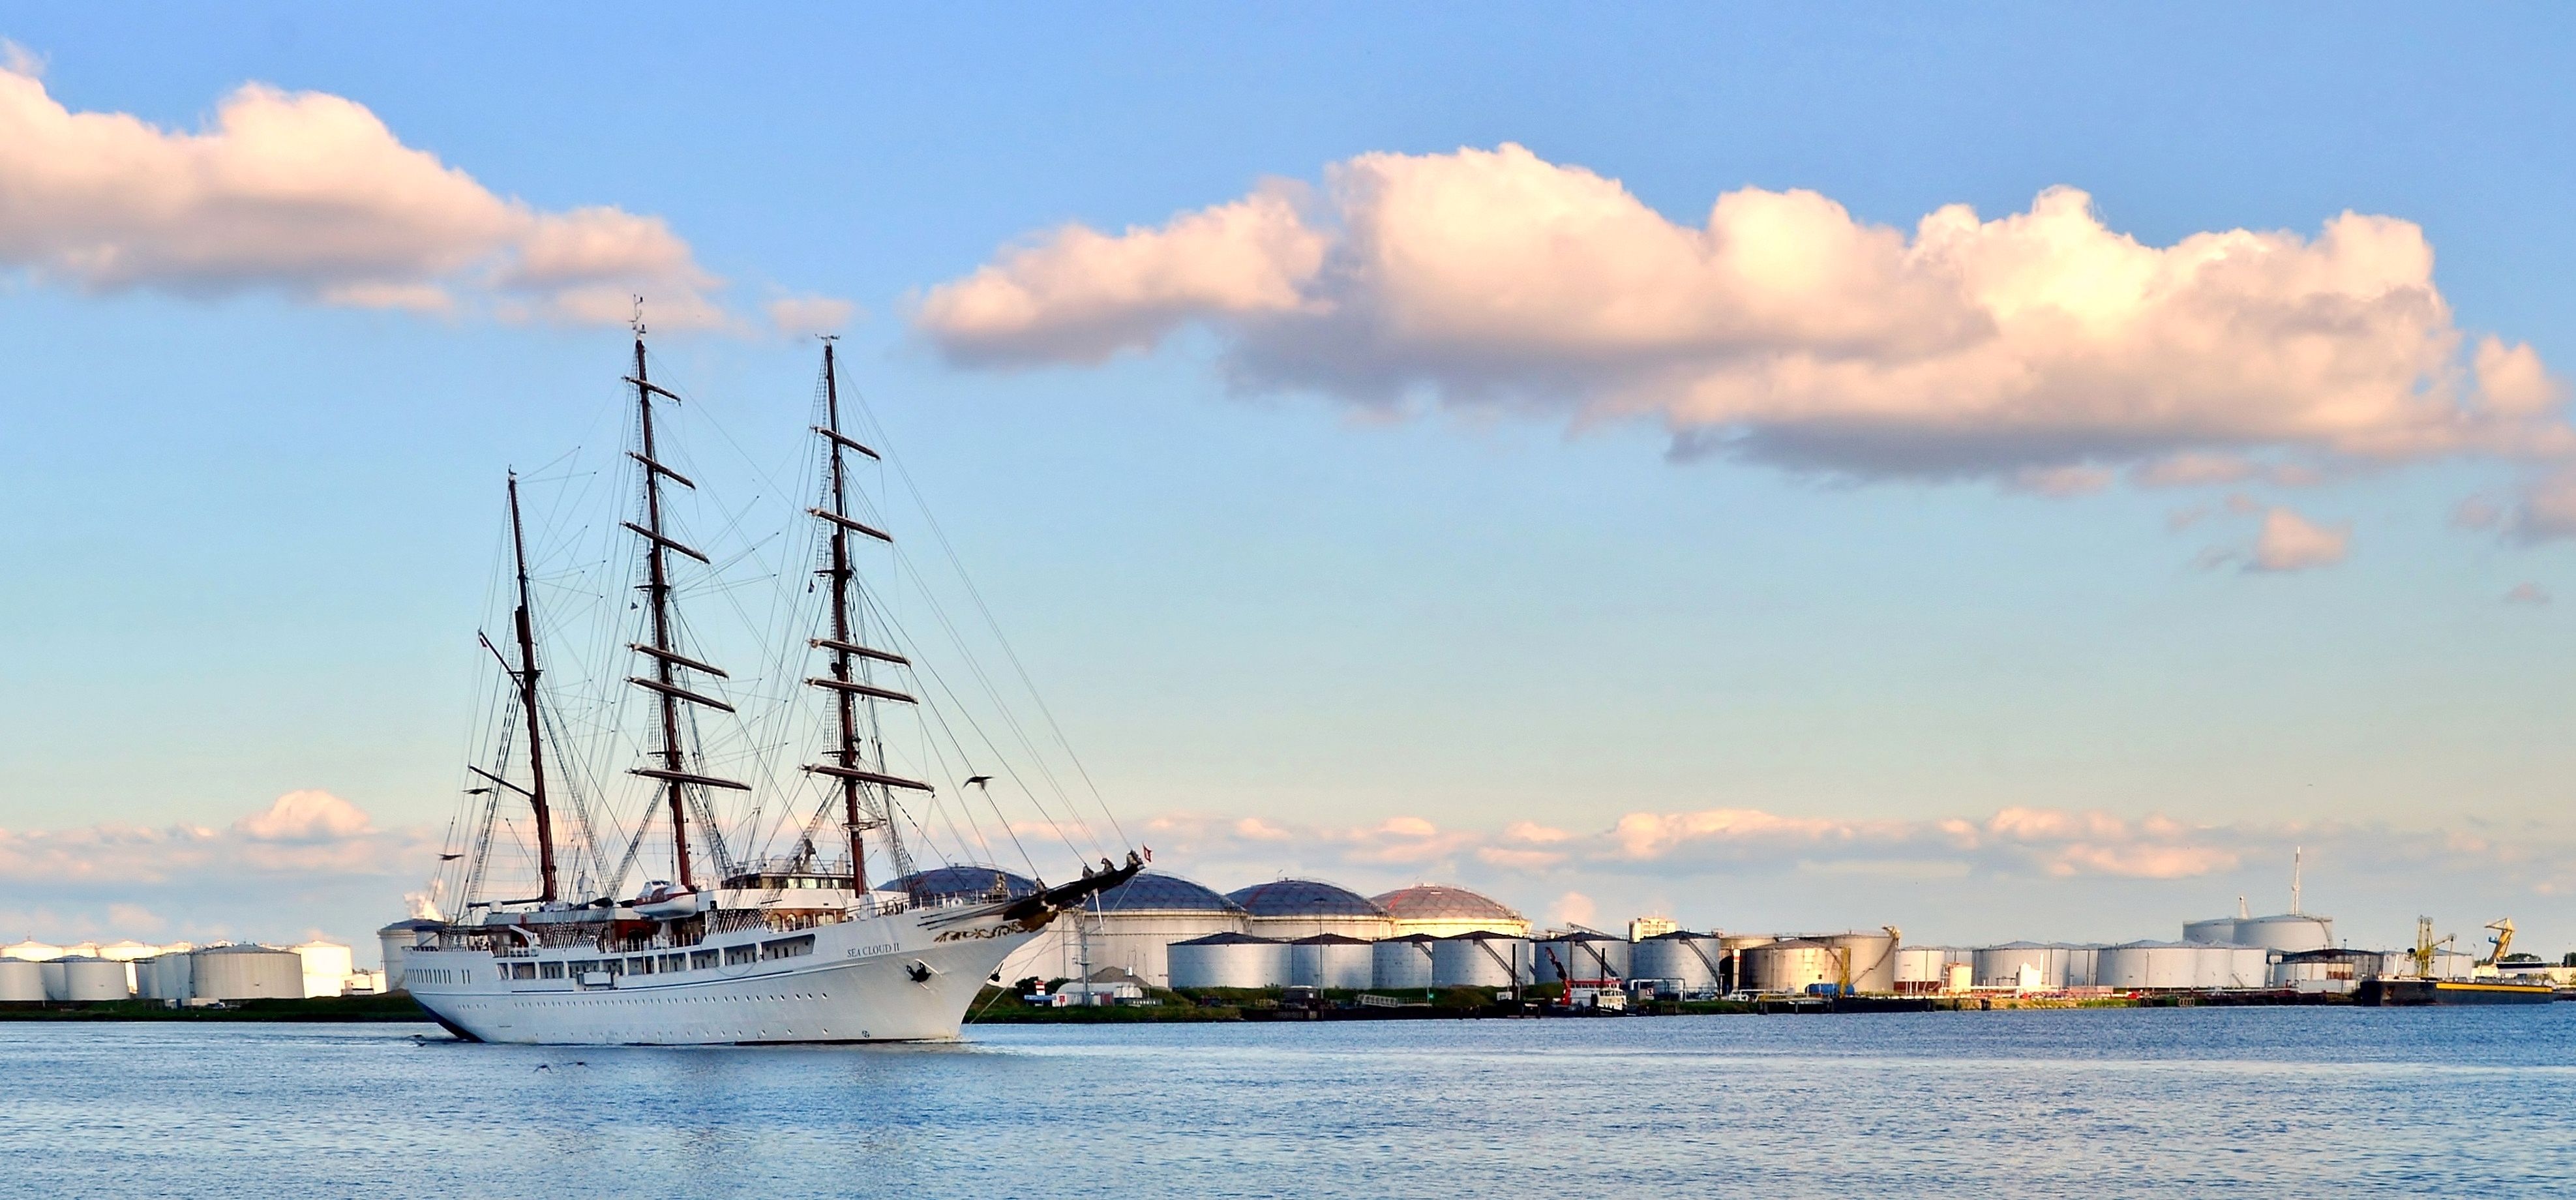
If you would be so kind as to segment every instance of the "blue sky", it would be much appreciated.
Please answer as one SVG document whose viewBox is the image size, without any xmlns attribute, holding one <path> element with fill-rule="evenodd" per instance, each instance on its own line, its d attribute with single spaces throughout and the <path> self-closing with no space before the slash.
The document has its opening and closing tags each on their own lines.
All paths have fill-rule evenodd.
<svg viewBox="0 0 2576 1200">
<path fill-rule="evenodd" d="M 2059 497 L 1992 475 L 1946 480 L 1797 471 L 1743 456 L 1677 457 L 1661 424 L 1438 403 L 1386 420 L 1316 387 L 1229 387 L 1229 333 L 1201 322 L 1101 363 L 979 367 L 944 352 L 910 315 L 924 297 L 1072 221 L 1114 236 L 1373 153 L 1432 157 L 1517 143 L 1544 163 L 1588 169 L 1687 227 L 1724 191 L 1810 189 L 1900 231 L 1947 203 L 2011 215 L 2054 184 L 2084 189 L 2103 225 L 2158 248 L 2207 230 L 2318 232 L 2346 210 L 2419 225 L 2452 323 L 2570 362 L 2568 22 L 2540 7 L 2453 14 L 2366 7 L 1760 11 L 1385 13 L 1365 7 L 916 13 L 781 6 L 701 21 L 681 11 L 472 9 L 431 22 L 363 9 L 19 10 L 3 27 L 61 106 L 195 131 L 245 82 L 346 98 L 413 148 L 542 213 L 605 205 L 665 221 L 747 327 L 779 296 L 847 299 L 846 354 L 1121 817 L 1165 820 L 1172 865 L 1226 886 L 1293 869 L 1373 884 L 1458 876 L 1544 916 L 1575 892 L 1605 921 L 1654 906 L 1701 925 L 1904 924 L 1941 939 L 2170 936 L 2169 923 L 2278 890 L 2288 843 L 2311 844 L 2311 897 L 2364 941 L 2395 941 L 2419 909 L 2466 927 L 2509 911 L 2547 948 L 2576 940 L 2562 876 L 2569 579 L 2564 544 L 2458 526 L 2464 498 L 2508 507 L 2549 463 L 2507 454 L 2434 453 L 2352 467 L 2315 486 L 2111 487 Z M 60 832 L 107 822 L 223 828 L 300 788 L 330 791 L 390 830 L 443 822 L 468 717 L 500 472 L 599 438 L 624 343 L 614 324 L 348 307 L 257 277 L 87 286 L 25 253 L 0 266 L 0 553 L 17 567 L 0 602 L 0 828 Z M 1820 822 L 1977 823 L 2023 808 L 2202 826 L 2198 866 L 2145 878 L 1922 850 L 1848 850 L 1848 829 L 1741 858 L 1506 865 L 1504 827 L 1521 821 L 1597 840 L 1627 815 L 1746 810 Z M 670 333 L 656 351 L 691 390 L 793 432 L 814 371 L 806 344 L 756 329 Z M 28 870 L 0 882 L 0 928 L 111 929 L 112 883 Z M 2240 570 L 2258 523 L 2228 498 L 2350 532 L 2338 561 L 2288 573 Z M 1398 815 L 1471 839 L 1407 858 L 1355 833 Z M 398 909 L 402 865 L 313 894 Z M 1225 834 L 1242 817 L 1293 831 L 1284 841 Z M 347 937 L 373 921 L 309 918 Z M 2557 603 L 2506 603 L 2527 582 Z"/>
</svg>

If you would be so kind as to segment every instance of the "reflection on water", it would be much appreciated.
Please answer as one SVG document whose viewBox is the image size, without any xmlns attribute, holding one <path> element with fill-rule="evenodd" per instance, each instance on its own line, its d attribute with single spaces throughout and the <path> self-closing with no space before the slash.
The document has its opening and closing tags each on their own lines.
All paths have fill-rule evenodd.
<svg viewBox="0 0 2576 1200">
<path fill-rule="evenodd" d="M 415 1026 L 0 1024 L 0 1192 L 16 1195 L 906 1196 L 1437 1196 L 1620 1189 L 1629 1195 L 1878 1193 L 2136 1196 L 2223 1187 L 2235 1194 L 2558 1192 L 2576 1188 L 2576 1145 L 2563 1120 L 2576 1097 L 2576 1005 L 2478 1010 L 2220 1009 L 1289 1025 L 978 1028 L 964 1047 L 555 1050 L 462 1045 Z"/>
</svg>

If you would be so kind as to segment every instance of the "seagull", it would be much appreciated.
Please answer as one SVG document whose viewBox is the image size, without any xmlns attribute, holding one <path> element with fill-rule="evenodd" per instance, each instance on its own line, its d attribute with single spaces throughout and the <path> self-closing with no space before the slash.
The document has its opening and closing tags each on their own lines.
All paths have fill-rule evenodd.
<svg viewBox="0 0 2576 1200">
<path fill-rule="evenodd" d="M 988 786 L 992 777 L 988 775 L 974 775 L 965 780 L 962 786 Z"/>
<path fill-rule="evenodd" d="M 451 861 L 463 857 L 462 853 L 444 853 L 439 856 L 439 861 Z"/>
</svg>

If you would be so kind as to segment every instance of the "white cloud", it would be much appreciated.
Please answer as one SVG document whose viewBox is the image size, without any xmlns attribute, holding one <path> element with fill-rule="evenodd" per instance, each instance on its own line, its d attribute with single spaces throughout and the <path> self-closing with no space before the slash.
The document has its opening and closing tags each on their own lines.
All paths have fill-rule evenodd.
<svg viewBox="0 0 2576 1200">
<path fill-rule="evenodd" d="M 32 61 L 19 53 L 0 63 L 0 265 L 97 292 L 146 287 L 191 296 L 267 289 L 319 304 L 443 313 L 484 310 L 506 319 L 598 324 L 627 321 L 633 293 L 643 293 L 657 326 L 713 327 L 728 321 L 712 294 L 720 286 L 662 219 L 603 206 L 549 212 L 494 193 L 463 171 L 401 141 L 371 110 L 345 97 L 247 84 L 222 99 L 208 125 L 196 131 L 165 130 L 123 112 L 73 112 L 49 94 Z"/>
<path fill-rule="evenodd" d="M 2275 573 L 2297 572 L 2340 563 L 2347 556 L 2351 535 L 2350 523 L 2321 526 L 2284 507 L 2274 507 L 2266 513 L 2247 569 Z"/>
<path fill-rule="evenodd" d="M 857 306 L 849 301 L 829 296 L 781 296 L 764 306 L 774 332 L 790 337 L 837 333 L 850 323 L 857 312 Z"/>
<path fill-rule="evenodd" d="M 1817 192 L 1744 189 L 1720 196 L 1700 225 L 1671 222 L 1611 179 L 1507 145 L 1442 154 L 1366 154 L 1331 166 L 1319 193 L 1272 183 L 1243 198 L 1114 235 L 1068 224 L 921 298 L 917 328 L 956 362 L 993 365 L 1095 362 L 1196 325 L 1218 336 L 1232 380 L 1248 389 L 1314 389 L 1382 410 L 1429 399 L 1452 407 L 1661 422 L 1684 452 L 1721 452 L 1854 475 L 1985 475 L 2060 492 L 2085 491 L 2128 463 L 2146 484 L 2317 479 L 2315 460 L 2398 461 L 2450 454 L 2556 455 L 2576 442 L 2555 412 L 2560 389 L 2530 347 L 2486 338 L 2471 354 L 2432 278 L 2433 251 L 2412 222 L 2346 212 L 2312 236 L 2236 228 L 2151 247 L 2106 226 L 2082 191 L 2053 187 L 2023 212 L 1988 220 L 1957 204 L 1926 215 L 1910 231 L 1864 222 Z"/>
</svg>

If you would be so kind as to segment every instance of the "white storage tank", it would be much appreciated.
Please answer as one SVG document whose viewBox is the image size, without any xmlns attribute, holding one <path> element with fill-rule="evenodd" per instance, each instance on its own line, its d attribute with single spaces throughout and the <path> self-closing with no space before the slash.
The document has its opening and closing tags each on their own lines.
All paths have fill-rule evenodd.
<svg viewBox="0 0 2576 1200">
<path fill-rule="evenodd" d="M 2022 988 L 2026 977 L 2031 981 L 2027 986 L 2051 991 L 2066 986 L 2066 957 L 2062 950 L 2046 944 L 2023 941 L 1978 948 L 1972 954 L 1972 978 L 1975 986 L 1994 988 Z"/>
<path fill-rule="evenodd" d="M 2097 986 L 2098 958 L 2101 947 L 2087 944 L 2064 944 L 2059 947 L 2065 952 L 2065 975 L 2064 986 L 2071 988 Z"/>
<path fill-rule="evenodd" d="M 1288 979 L 1288 944 L 1247 934 L 1227 932 L 1171 944 L 1168 948 L 1169 986 L 1178 989 L 1257 989 L 1284 986 Z"/>
<path fill-rule="evenodd" d="M 1106 966 L 1119 967 L 1154 987 L 1172 987 L 1167 949 L 1169 945 L 1218 933 L 1246 933 L 1248 917 L 1240 907 L 1208 888 L 1177 876 L 1146 872 L 1090 898 L 1070 919 L 1080 920 L 1079 933 L 1093 970 Z"/>
<path fill-rule="evenodd" d="M 2305 952 L 2328 948 L 2333 945 L 2332 920 L 2325 917 L 2294 913 L 2241 919 L 2236 922 L 2233 943 L 2288 952 Z"/>
<path fill-rule="evenodd" d="M 1849 983 L 1855 992 L 1887 995 L 1896 991 L 1894 967 L 1900 940 L 1897 930 L 1890 926 L 1880 932 L 1847 932 L 1813 938 L 1831 944 L 1843 955 Z"/>
<path fill-rule="evenodd" d="M 30 938 L 0 949 L 0 957 L 24 961 L 40 962 L 61 958 L 66 954 L 64 948 L 55 944 L 43 943 Z"/>
<path fill-rule="evenodd" d="M 1630 954 L 1631 978 L 1673 981 L 1684 993 L 1712 990 L 1720 986 L 1720 968 L 1726 955 L 1717 936 L 1685 930 L 1678 930 L 1652 936 L 1632 944 Z"/>
<path fill-rule="evenodd" d="M 348 977 L 354 973 L 353 953 L 349 946 L 319 940 L 292 947 L 302 961 L 303 995 L 308 998 L 340 996 L 345 987 Z"/>
<path fill-rule="evenodd" d="M 1329 989 L 1365 990 L 1371 987 L 1374 976 L 1374 949 L 1372 943 L 1343 935 L 1327 933 L 1298 939 L 1289 944 L 1288 984 Z"/>
<path fill-rule="evenodd" d="M 1394 932 L 1392 920 L 1377 903 L 1331 883 L 1306 879 L 1284 879 L 1251 886 L 1227 894 L 1227 898 L 1248 913 L 1248 933 L 1290 941 L 1328 933 L 1363 940 L 1385 937 Z"/>
<path fill-rule="evenodd" d="M 1750 973 L 1744 960 L 1744 953 L 1752 948 L 1777 942 L 1779 938 L 1771 935 L 1755 934 L 1729 934 L 1720 936 L 1720 945 L 1728 957 L 1722 965 L 1725 975 L 1721 985 L 1736 991 L 1751 990 Z"/>
<path fill-rule="evenodd" d="M 60 959 L 45 965 L 60 969 L 63 979 L 61 1000 L 74 1003 L 122 1001 L 131 997 L 127 985 L 127 964 L 121 961 L 90 957 Z"/>
<path fill-rule="evenodd" d="M 1526 937 L 1530 923 L 1516 911 L 1492 899 L 1466 889 L 1445 885 L 1423 884 L 1375 896 L 1370 899 L 1388 915 L 1394 935 L 1421 933 L 1439 938 L 1480 931 Z"/>
<path fill-rule="evenodd" d="M 1972 948 L 1949 946 L 1901 946 L 1896 953 L 1895 974 L 1899 990 L 1936 990 L 1945 981 L 1947 965 L 1956 962 L 1973 965 L 1975 952 Z"/>
<path fill-rule="evenodd" d="M 2234 942 L 2239 917 L 2222 917 L 2189 922 L 2182 927 L 2181 941 L 2225 944 Z"/>
<path fill-rule="evenodd" d="M 1570 982 L 1582 986 L 1619 986 L 1630 977 L 1630 944 L 1624 940 L 1589 931 L 1576 931 L 1537 942 L 1533 951 L 1533 963 L 1536 981 L 1543 982 Z"/>
<path fill-rule="evenodd" d="M 2101 948 L 2098 956 L 2097 981 L 2100 986 L 2129 990 L 2187 990 L 2199 986 L 2200 954 L 2205 945 L 2192 943 L 2143 941 Z"/>
<path fill-rule="evenodd" d="M 11 957 L 0 957 L 0 1003 L 38 1003 L 48 999 L 42 965 L 37 961 Z"/>
<path fill-rule="evenodd" d="M 438 922 L 415 918 L 389 924 L 378 931 L 383 964 L 389 988 L 396 991 L 405 990 L 402 974 L 407 956 L 411 949 L 433 935 L 442 926 Z"/>
<path fill-rule="evenodd" d="M 294 999 L 303 997 L 302 958 L 292 951 L 251 944 L 213 946 L 192 952 L 192 998 L 225 1001 L 276 998 Z"/>
<path fill-rule="evenodd" d="M 1436 987 L 1508 988 L 1534 982 L 1531 943 L 1525 938 L 1481 930 L 1435 940 L 1432 944 L 1432 985 Z"/>
<path fill-rule="evenodd" d="M 1413 934 L 1379 940 L 1371 946 L 1372 973 L 1370 986 L 1374 989 L 1389 990 L 1427 989 L 1433 986 L 1434 945 L 1439 940 L 1427 934 Z"/>
<path fill-rule="evenodd" d="M 1844 951 L 1826 941 L 1798 938 L 1752 946 L 1743 951 L 1744 986 L 1747 990 L 1777 993 L 1804 993 L 1817 984 L 1836 984 L 1844 977 Z"/>
<path fill-rule="evenodd" d="M 184 1001 L 192 997 L 192 958 L 187 951 L 163 953 L 134 963 L 139 995 L 145 998 L 169 1001 Z"/>
</svg>

